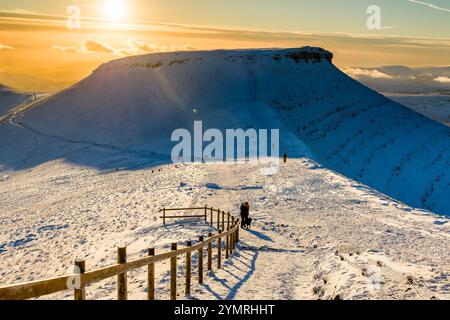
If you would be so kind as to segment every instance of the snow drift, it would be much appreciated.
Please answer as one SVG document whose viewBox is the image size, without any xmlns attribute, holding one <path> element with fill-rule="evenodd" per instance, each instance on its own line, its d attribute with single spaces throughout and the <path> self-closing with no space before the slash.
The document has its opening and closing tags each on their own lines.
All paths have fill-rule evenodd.
<svg viewBox="0 0 450 320">
<path fill-rule="evenodd" d="M 332 64 L 332 54 L 320 48 L 277 50 L 230 50 L 167 53 L 130 57 L 106 63 L 94 71 L 92 75 L 70 88 L 48 99 L 37 107 L 7 124 L 0 126 L 0 171 L 15 170 L 32 167 L 48 160 L 63 158 L 71 162 L 104 168 L 117 166 L 124 163 L 129 169 L 132 165 L 119 159 L 153 159 L 157 157 L 167 162 L 173 145 L 170 141 L 171 132 L 178 128 L 192 128 L 194 120 L 202 120 L 204 128 L 280 128 L 281 150 L 285 149 L 291 157 L 308 156 L 338 172 L 362 182 L 410 205 L 445 214 L 450 214 L 450 129 L 387 99 L 350 78 Z M 99 159 L 94 149 L 111 153 L 105 158 Z"/>
</svg>

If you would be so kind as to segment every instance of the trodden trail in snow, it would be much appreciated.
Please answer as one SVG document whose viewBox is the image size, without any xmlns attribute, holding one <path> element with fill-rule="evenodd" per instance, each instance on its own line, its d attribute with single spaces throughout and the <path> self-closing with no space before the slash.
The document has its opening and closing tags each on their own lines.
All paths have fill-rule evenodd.
<svg viewBox="0 0 450 320">
<path fill-rule="evenodd" d="M 312 289 L 304 278 L 306 274 L 301 271 L 312 268 L 304 255 L 304 247 L 293 241 L 287 240 L 274 232 L 262 230 L 256 224 L 249 230 L 240 230 L 240 243 L 232 258 L 224 263 L 223 268 L 215 272 L 211 272 L 203 287 L 198 287 L 193 296 L 199 299 L 217 299 L 221 300 L 246 299 L 257 296 L 262 299 L 275 299 L 279 300 L 294 299 L 305 299 L 311 297 Z M 242 178 L 261 168 L 252 166 L 232 165 L 209 165 L 208 170 L 209 174 L 208 179 L 218 183 L 224 192 L 219 191 L 208 199 L 210 205 L 239 215 L 239 204 L 246 200 L 243 190 L 253 188 L 249 186 L 242 186 Z"/>
<path fill-rule="evenodd" d="M 254 221 L 251 231 L 241 230 L 241 241 L 231 260 L 227 261 L 222 269 L 211 272 L 204 285 L 193 289 L 193 299 L 367 299 L 420 299 L 447 298 L 448 274 L 444 257 L 448 251 L 448 226 L 446 221 L 407 206 L 328 170 L 307 159 L 293 161 L 280 167 L 280 172 L 272 176 L 263 175 L 258 165 L 220 164 L 206 165 L 206 182 L 218 186 L 207 195 L 208 205 L 239 214 L 239 204 L 249 200 Z"/>
</svg>

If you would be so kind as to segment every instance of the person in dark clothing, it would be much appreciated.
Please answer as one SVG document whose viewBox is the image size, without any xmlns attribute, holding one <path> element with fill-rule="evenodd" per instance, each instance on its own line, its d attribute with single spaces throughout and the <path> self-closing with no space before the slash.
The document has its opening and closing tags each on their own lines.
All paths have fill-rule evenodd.
<svg viewBox="0 0 450 320">
<path fill-rule="evenodd" d="M 249 208 L 249 204 L 250 203 L 246 202 L 241 205 L 240 209 L 241 223 L 241 227 L 244 228 L 248 228 L 250 227 Z"/>
</svg>

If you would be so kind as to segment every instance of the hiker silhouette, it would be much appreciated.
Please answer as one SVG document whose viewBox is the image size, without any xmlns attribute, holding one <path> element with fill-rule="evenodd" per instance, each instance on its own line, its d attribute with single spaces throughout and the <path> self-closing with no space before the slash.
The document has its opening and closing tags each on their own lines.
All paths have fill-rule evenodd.
<svg viewBox="0 0 450 320">
<path fill-rule="evenodd" d="M 250 228 L 251 226 L 251 218 L 249 217 L 250 213 L 249 214 L 250 210 L 249 204 L 250 203 L 246 202 L 241 205 L 240 209 L 241 223 L 241 227 L 244 228 Z"/>
</svg>

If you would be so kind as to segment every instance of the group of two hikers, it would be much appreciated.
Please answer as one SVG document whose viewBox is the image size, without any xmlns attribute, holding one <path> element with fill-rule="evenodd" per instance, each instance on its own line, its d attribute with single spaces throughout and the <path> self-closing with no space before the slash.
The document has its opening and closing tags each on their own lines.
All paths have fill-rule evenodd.
<svg viewBox="0 0 450 320">
<path fill-rule="evenodd" d="M 250 213 L 250 207 L 248 202 L 244 202 L 240 207 L 241 225 L 241 227 L 245 229 L 249 229 L 251 226 L 252 219 L 249 217 Z"/>
</svg>

